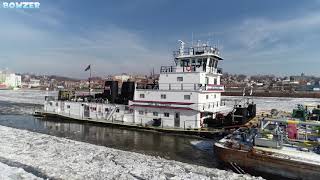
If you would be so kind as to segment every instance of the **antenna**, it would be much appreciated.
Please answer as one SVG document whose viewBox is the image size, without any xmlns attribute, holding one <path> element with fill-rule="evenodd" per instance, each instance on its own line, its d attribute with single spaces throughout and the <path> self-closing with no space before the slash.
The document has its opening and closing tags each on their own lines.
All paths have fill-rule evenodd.
<svg viewBox="0 0 320 180">
<path fill-rule="evenodd" d="M 192 31 L 192 48 L 194 45 L 194 36 Z"/>
<path fill-rule="evenodd" d="M 180 53 L 180 55 L 183 55 L 184 53 L 184 48 L 185 42 L 181 41 L 183 40 L 178 40 L 180 43 L 181 44 L 179 49 Z"/>
</svg>

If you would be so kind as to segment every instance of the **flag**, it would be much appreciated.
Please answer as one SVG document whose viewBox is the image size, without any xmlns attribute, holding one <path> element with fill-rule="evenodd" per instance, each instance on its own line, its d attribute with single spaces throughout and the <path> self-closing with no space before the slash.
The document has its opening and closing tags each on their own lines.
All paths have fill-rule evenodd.
<svg viewBox="0 0 320 180">
<path fill-rule="evenodd" d="M 91 65 L 88 65 L 86 69 L 84 70 L 87 71 L 90 69 L 91 69 Z"/>
</svg>

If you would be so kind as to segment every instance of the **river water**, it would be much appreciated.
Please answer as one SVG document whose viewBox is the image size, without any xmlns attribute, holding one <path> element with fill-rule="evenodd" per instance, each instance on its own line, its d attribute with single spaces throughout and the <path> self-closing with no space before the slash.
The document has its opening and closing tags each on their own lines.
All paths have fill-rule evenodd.
<svg viewBox="0 0 320 180">
<path fill-rule="evenodd" d="M 219 164 L 213 153 L 213 144 L 216 140 L 185 136 L 176 135 L 144 131 L 133 130 L 115 127 L 105 126 L 100 124 L 72 122 L 59 119 L 53 119 L 35 118 L 30 114 L 36 109 L 41 109 L 43 100 L 45 95 L 54 95 L 55 91 L 50 93 L 42 91 L 0 91 L 0 125 L 23 129 L 71 139 L 128 151 L 136 152 L 149 155 L 162 157 L 183 162 L 210 167 L 226 168 L 219 165 Z M 273 108 L 287 111 L 292 109 L 296 104 L 300 103 L 304 104 L 306 103 L 311 104 L 320 103 L 320 99 L 306 99 L 284 98 L 255 98 L 255 102 L 257 103 L 258 111 L 267 111 Z M 227 106 L 232 106 L 234 100 L 241 99 L 238 97 L 224 97 L 227 101 Z M 260 175 L 269 178 L 272 176 L 264 175 Z"/>
</svg>

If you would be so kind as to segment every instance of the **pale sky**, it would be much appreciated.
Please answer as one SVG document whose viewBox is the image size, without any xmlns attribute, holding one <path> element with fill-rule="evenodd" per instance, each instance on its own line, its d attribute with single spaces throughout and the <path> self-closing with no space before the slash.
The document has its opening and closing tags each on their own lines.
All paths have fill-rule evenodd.
<svg viewBox="0 0 320 180">
<path fill-rule="evenodd" d="M 266 1 L 248 0 L 204 0 L 194 1 L 172 0 L 97 0 L 93 1 L 73 0 L 39 0 L 41 4 L 40 9 L 3 9 L 1 0 L 0 13 L 0 69 L 8 68 L 12 71 L 60 75 L 74 77 L 86 77 L 87 73 L 83 71 L 88 64 L 92 64 L 94 75 L 104 76 L 108 74 L 123 73 L 149 73 L 154 67 L 157 73 L 162 65 L 169 65 L 173 64 L 172 51 L 178 49 L 180 39 L 190 43 L 194 33 L 194 40 L 200 40 L 218 45 L 225 60 L 220 65 L 227 73 L 290 75 L 302 73 L 320 76 L 320 45 L 320 0 L 303 1 L 299 0 L 270 0 Z"/>
</svg>

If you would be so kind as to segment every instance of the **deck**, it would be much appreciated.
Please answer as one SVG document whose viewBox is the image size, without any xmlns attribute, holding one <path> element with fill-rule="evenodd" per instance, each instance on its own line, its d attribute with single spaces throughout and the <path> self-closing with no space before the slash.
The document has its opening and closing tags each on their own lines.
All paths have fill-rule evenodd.
<svg viewBox="0 0 320 180">
<path fill-rule="evenodd" d="M 50 112 L 41 112 L 39 111 L 34 113 L 34 116 L 42 117 L 46 117 L 50 118 L 68 120 L 86 122 L 97 123 L 112 126 L 135 129 L 139 130 L 143 130 L 159 132 L 176 134 L 189 135 L 210 138 L 216 137 L 223 136 L 230 132 L 230 129 L 235 129 L 239 127 L 240 126 L 233 126 L 221 128 L 203 128 L 191 129 L 187 128 L 185 129 L 179 128 L 161 127 L 149 126 L 145 126 L 138 124 L 130 123 L 121 121 L 113 120 L 98 119 L 88 118 L 81 118 L 83 117 L 73 115 Z"/>
</svg>

